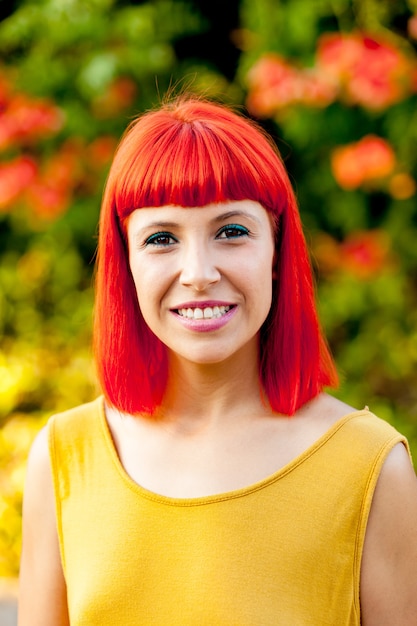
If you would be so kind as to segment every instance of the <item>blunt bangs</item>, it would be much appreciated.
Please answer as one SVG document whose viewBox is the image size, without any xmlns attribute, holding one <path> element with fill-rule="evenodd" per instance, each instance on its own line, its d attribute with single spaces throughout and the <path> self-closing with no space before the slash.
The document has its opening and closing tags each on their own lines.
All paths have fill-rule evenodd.
<svg viewBox="0 0 417 626">
<path fill-rule="evenodd" d="M 203 206 L 213 203 L 249 199 L 258 202 L 277 218 L 289 203 L 289 190 L 283 165 L 278 153 L 259 127 L 216 104 L 221 114 L 213 116 L 212 105 L 200 102 L 193 111 L 188 101 L 168 109 L 146 114 L 130 127 L 116 154 L 108 182 L 117 215 L 123 223 L 133 210 L 144 207 L 157 207 L 167 205 L 187 207 Z"/>
</svg>

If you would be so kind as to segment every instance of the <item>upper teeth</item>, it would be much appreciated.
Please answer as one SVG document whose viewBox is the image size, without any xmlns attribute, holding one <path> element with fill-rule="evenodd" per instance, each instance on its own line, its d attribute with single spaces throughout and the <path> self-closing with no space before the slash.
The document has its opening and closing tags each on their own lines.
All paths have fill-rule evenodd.
<svg viewBox="0 0 417 626">
<path fill-rule="evenodd" d="M 178 310 L 179 315 L 186 317 L 190 319 L 206 319 L 217 318 L 222 316 L 230 310 L 231 306 L 213 306 L 215 307 L 193 308 L 183 308 Z"/>
</svg>

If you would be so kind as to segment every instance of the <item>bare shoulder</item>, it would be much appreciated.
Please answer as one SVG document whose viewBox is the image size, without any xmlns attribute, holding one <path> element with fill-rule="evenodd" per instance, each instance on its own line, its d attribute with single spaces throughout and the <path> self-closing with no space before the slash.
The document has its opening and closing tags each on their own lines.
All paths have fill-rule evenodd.
<svg viewBox="0 0 417 626">
<path fill-rule="evenodd" d="M 48 429 L 45 425 L 39 432 L 35 438 L 30 450 L 27 467 L 28 477 L 29 479 L 33 473 L 40 474 L 45 480 L 50 474 L 49 450 L 48 437 Z"/>
<path fill-rule="evenodd" d="M 361 581 L 361 589 L 362 623 L 366 626 L 393 626 L 398 623 L 404 626 L 416 625 L 417 602 L 417 479 L 407 451 L 402 442 L 393 448 L 387 457 L 382 469 L 375 491 L 367 528 L 362 562 Z"/>
<path fill-rule="evenodd" d="M 397 443 L 389 452 L 382 467 L 375 490 L 367 526 L 361 568 L 360 596 L 361 600 L 361 625 L 370 626 L 416 626 L 417 602 L 417 478 L 407 450 L 403 443 Z M 307 407 L 311 415 L 321 423 L 322 427 L 331 425 L 346 416 L 358 410 L 327 394 L 321 394 Z"/>
<path fill-rule="evenodd" d="M 53 512 L 54 497 L 49 448 L 48 426 L 44 426 L 37 435 L 31 447 L 27 463 L 26 480 L 24 496 L 23 513 L 38 520 L 38 515 L 43 516 Z"/>
<path fill-rule="evenodd" d="M 66 592 L 61 562 L 56 522 L 54 490 L 49 455 L 48 432 L 46 426 L 38 434 L 31 448 L 28 460 L 26 481 L 23 506 L 23 540 L 21 560 L 19 590 L 19 609 L 18 626 L 67 626 L 69 622 L 66 607 Z"/>
<path fill-rule="evenodd" d="M 23 505 L 24 521 L 33 517 L 35 521 L 38 519 L 37 515 L 47 510 L 46 507 L 53 499 L 53 493 L 51 471 L 49 456 L 48 435 L 47 427 L 43 427 L 37 435 L 31 447 L 27 463 L 26 480 Z"/>
<path fill-rule="evenodd" d="M 347 415 L 357 411 L 353 407 L 330 395 L 325 393 L 318 394 L 318 396 L 301 408 L 300 415 L 308 416 L 317 423 L 322 425 L 324 427 L 331 427 L 333 424 Z"/>
</svg>

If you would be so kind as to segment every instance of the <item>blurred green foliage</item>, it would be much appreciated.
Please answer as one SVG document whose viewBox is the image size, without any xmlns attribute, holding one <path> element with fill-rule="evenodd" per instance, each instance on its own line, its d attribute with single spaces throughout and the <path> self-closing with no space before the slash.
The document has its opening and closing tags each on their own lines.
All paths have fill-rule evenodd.
<svg viewBox="0 0 417 626">
<path fill-rule="evenodd" d="M 415 455 L 417 451 L 417 305 L 416 111 L 417 67 L 416 63 L 417 5 L 415 1 L 365 0 L 242 0 L 233 4 L 240 17 L 227 31 L 227 45 L 214 38 L 207 54 L 198 49 L 198 41 L 207 41 L 223 17 L 220 4 L 169 0 L 135 2 L 108 0 L 20 0 L 0 23 L 0 425 L 0 577 L 17 575 L 20 544 L 20 516 L 25 460 L 34 435 L 52 413 L 92 399 L 98 392 L 91 356 L 92 277 L 99 205 L 106 174 L 117 141 L 132 117 L 158 103 L 167 90 L 183 87 L 236 105 L 243 106 L 276 138 L 296 189 L 315 268 L 322 321 L 343 377 L 337 395 L 354 406 L 368 406 L 407 435 Z"/>
<path fill-rule="evenodd" d="M 334 0 L 277 2 L 244 0 L 241 5 L 243 50 L 238 74 L 246 92 L 249 111 L 265 122 L 277 140 L 295 184 L 317 274 L 319 302 L 322 320 L 342 375 L 342 384 L 337 394 L 355 406 L 367 405 L 408 435 L 413 449 L 417 450 L 417 278 L 417 212 L 416 199 L 417 151 L 416 74 L 417 6 L 416 1 Z M 361 155 L 358 143 L 368 136 L 374 144 Z M 366 170 L 371 163 L 376 169 L 358 183 L 358 169 Z M 339 166 L 334 156 L 346 144 L 354 147 L 345 152 Z M 327 40 L 330 32 L 342 39 L 339 48 Z"/>
</svg>

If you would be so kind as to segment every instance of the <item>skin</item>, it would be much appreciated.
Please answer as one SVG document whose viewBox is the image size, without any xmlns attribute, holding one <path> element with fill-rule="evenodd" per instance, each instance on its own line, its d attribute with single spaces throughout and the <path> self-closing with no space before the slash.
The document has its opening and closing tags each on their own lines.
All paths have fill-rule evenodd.
<svg viewBox="0 0 417 626">
<path fill-rule="evenodd" d="M 148 324 L 167 346 L 170 358 L 170 375 L 165 400 L 154 418 L 123 416 L 108 408 L 107 417 L 117 451 L 125 470 L 134 480 L 152 491 L 174 497 L 195 497 L 225 492 L 247 486 L 277 471 L 310 446 L 338 420 L 354 409 L 323 393 L 306 405 L 291 419 L 273 413 L 260 395 L 257 367 L 257 333 L 269 309 L 273 276 L 273 230 L 267 213 L 256 203 L 246 201 L 191 209 L 172 207 L 142 209 L 133 213 L 128 224 L 129 260 L 143 314 Z M 404 446 L 400 443 L 388 455 L 379 478 L 372 504 L 363 553 L 361 576 L 361 596 L 362 624 L 366 626 L 416 626 L 417 607 L 417 480 Z M 67 626 L 66 590 L 59 553 L 46 431 L 42 430 L 36 440 L 29 458 L 25 493 L 20 591 L 19 626 Z M 226 322 L 208 331 L 203 326 L 191 327 L 176 312 L 181 304 L 190 303 L 224 302 L 235 309 Z"/>
</svg>

